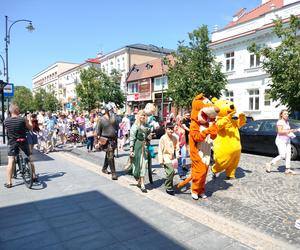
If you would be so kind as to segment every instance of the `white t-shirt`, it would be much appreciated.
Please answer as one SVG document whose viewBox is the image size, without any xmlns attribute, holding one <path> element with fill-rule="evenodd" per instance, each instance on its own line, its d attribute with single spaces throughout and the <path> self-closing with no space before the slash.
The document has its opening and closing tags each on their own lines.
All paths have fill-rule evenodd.
<svg viewBox="0 0 300 250">
<path fill-rule="evenodd" d="M 290 129 L 290 125 L 289 125 L 288 121 L 285 121 L 281 119 L 282 120 L 278 120 L 276 125 L 279 126 L 283 126 L 281 127 L 285 130 L 289 130 Z M 276 139 L 285 142 L 285 143 L 290 141 L 290 137 L 287 135 L 279 135 L 277 132 L 277 136 Z"/>
</svg>

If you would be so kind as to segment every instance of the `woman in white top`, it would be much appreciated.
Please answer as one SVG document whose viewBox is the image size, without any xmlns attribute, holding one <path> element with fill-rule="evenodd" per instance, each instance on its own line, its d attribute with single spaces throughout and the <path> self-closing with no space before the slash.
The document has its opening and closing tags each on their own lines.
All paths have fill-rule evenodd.
<svg viewBox="0 0 300 250">
<path fill-rule="evenodd" d="M 295 136 L 293 133 L 297 131 L 297 129 L 291 129 L 288 120 L 289 113 L 287 110 L 283 110 L 280 112 L 279 119 L 276 124 L 277 126 L 277 136 L 275 142 L 278 149 L 279 154 L 277 157 L 273 158 L 271 162 L 267 163 L 266 164 L 266 173 L 270 173 L 272 167 L 282 159 L 284 160 L 285 158 L 286 169 L 285 173 L 288 174 L 295 174 L 295 172 L 294 171 L 290 169 L 291 161 L 291 137 Z"/>
</svg>

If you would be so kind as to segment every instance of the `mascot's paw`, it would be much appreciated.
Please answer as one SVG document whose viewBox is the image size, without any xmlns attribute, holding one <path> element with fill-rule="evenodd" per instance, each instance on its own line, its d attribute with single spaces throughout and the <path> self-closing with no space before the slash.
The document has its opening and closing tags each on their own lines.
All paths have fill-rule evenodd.
<svg viewBox="0 0 300 250">
<path fill-rule="evenodd" d="M 197 194 L 191 193 L 191 195 L 194 200 L 198 200 L 199 198 Z"/>
<path fill-rule="evenodd" d="M 218 131 L 218 128 L 216 124 L 212 124 L 212 125 L 208 127 L 209 128 L 205 130 L 206 135 L 207 134 L 210 134 L 212 136 L 216 136 Z"/>
</svg>

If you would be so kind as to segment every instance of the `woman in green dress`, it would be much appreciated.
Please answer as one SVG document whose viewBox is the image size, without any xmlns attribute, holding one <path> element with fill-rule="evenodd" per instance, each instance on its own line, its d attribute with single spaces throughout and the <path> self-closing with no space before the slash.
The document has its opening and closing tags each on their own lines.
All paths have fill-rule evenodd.
<svg viewBox="0 0 300 250">
<path fill-rule="evenodd" d="M 136 120 L 130 130 L 130 157 L 132 157 L 132 165 L 131 167 L 133 175 L 138 182 L 137 186 L 140 187 L 141 191 L 146 193 L 148 191 L 145 187 L 144 179 L 147 171 L 148 163 L 148 154 L 147 145 L 149 142 L 150 136 L 149 138 L 151 132 L 150 128 L 147 124 L 147 118 L 146 113 L 141 109 L 136 116 Z"/>
</svg>

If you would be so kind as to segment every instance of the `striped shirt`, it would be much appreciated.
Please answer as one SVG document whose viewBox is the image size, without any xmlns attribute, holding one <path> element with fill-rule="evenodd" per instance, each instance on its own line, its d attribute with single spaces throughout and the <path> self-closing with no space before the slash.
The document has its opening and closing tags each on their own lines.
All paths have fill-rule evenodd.
<svg viewBox="0 0 300 250">
<path fill-rule="evenodd" d="M 27 130 L 25 119 L 24 117 L 19 116 L 17 117 L 8 117 L 4 122 L 4 124 L 7 130 L 8 142 L 9 145 L 14 144 L 18 138 L 26 138 L 26 134 Z"/>
</svg>

